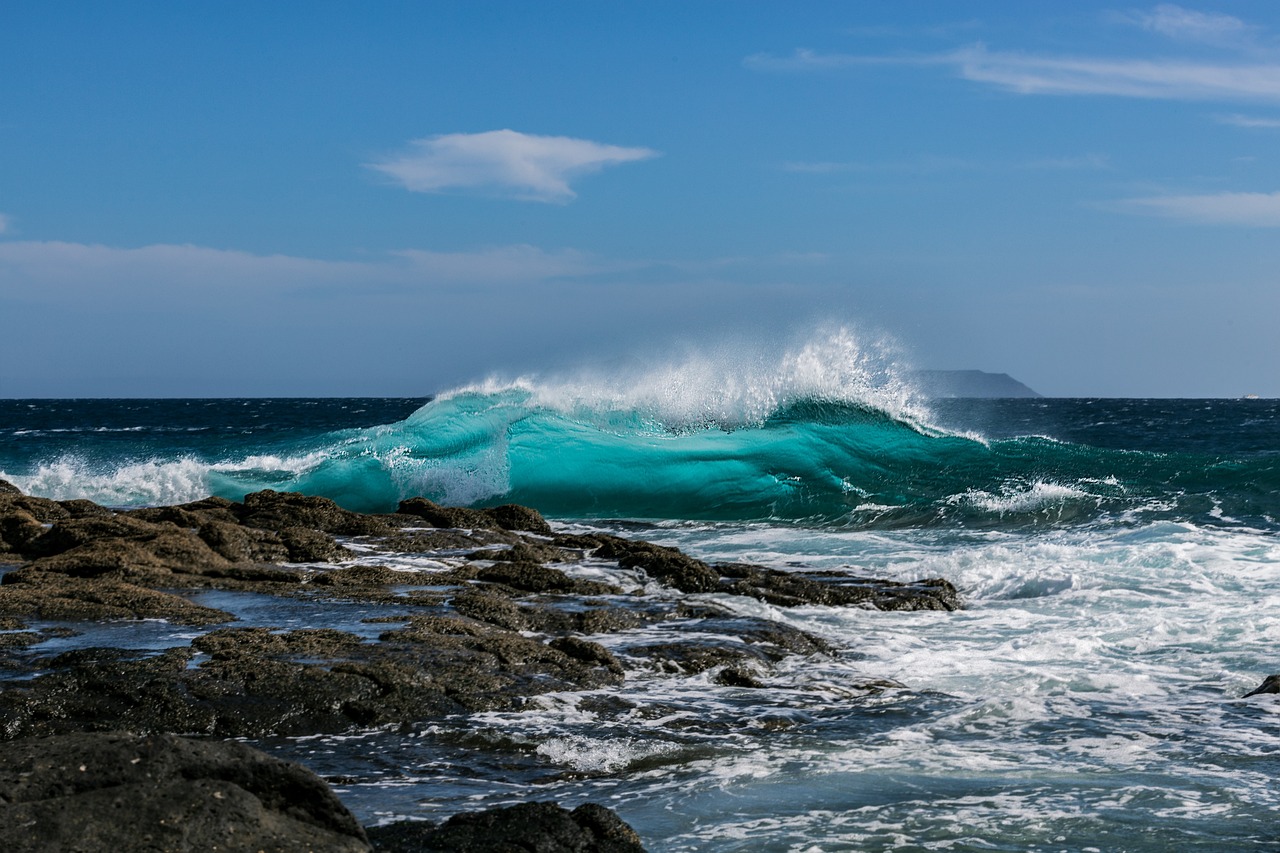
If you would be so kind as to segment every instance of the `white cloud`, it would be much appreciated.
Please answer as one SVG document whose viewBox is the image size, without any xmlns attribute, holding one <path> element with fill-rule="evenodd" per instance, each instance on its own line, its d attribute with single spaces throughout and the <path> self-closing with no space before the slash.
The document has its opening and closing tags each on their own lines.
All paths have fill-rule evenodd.
<svg viewBox="0 0 1280 853">
<path fill-rule="evenodd" d="M 1025 54 L 992 52 L 980 45 L 955 52 L 951 57 L 963 78 L 1025 94 L 1104 95 L 1165 99 L 1208 100 L 1251 100 L 1280 101 L 1280 64 L 1207 63 L 1173 60 L 1150 60 L 1048 57 Z"/>
<path fill-rule="evenodd" d="M 1245 192 L 1225 192 L 1213 194 L 1169 196 L 1126 199 L 1119 203 L 1121 208 L 1130 212 L 1154 215 L 1196 223 L 1232 225 L 1255 227 L 1280 227 L 1280 192 L 1267 193 Z"/>
<path fill-rule="evenodd" d="M 473 134 L 449 134 L 414 140 L 408 152 L 366 165 L 391 177 L 411 191 L 422 192 L 470 190 L 541 202 L 566 202 L 577 196 L 568 183 L 571 178 L 596 172 L 608 166 L 658 157 L 658 152 L 648 148 L 615 146 L 582 139 L 524 134 L 507 129 Z"/>
<path fill-rule="evenodd" d="M 946 53 L 911 57 L 892 57 L 818 53 L 804 48 L 785 58 L 758 53 L 743 60 L 746 67 L 771 71 L 817 71 L 876 65 L 951 66 L 965 79 L 1023 94 L 1074 95 L 1102 95 L 1158 99 L 1280 102 L 1280 62 L 1213 62 L 1184 60 L 1046 56 L 1026 53 L 991 51 L 981 44 Z"/>
<path fill-rule="evenodd" d="M 1267 118 L 1237 114 L 1216 116 L 1218 123 L 1239 127 L 1253 129 L 1263 129 L 1280 128 L 1280 118 Z"/>
<path fill-rule="evenodd" d="M 1235 45 L 1248 38 L 1255 28 L 1233 16 L 1213 13 L 1206 13 L 1188 9 L 1172 4 L 1160 4 L 1149 12 L 1140 12 L 1133 15 L 1132 20 L 1144 29 L 1172 39 L 1218 45 Z"/>
<path fill-rule="evenodd" d="M 7 232 L 11 224 L 11 219 L 7 214 L 0 213 L 0 234 L 3 234 Z"/>
</svg>

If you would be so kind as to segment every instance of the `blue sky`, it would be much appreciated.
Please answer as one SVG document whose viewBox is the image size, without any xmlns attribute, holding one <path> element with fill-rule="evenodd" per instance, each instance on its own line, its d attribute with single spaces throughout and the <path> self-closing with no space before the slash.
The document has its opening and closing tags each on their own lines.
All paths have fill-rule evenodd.
<svg viewBox="0 0 1280 853">
<path fill-rule="evenodd" d="M 671 351 L 737 337 L 793 339 L 814 325 L 849 325 L 868 337 L 890 335 L 915 367 L 1004 371 L 1053 396 L 1280 396 L 1280 7 L 1263 1 L 1203 5 L 1029 2 L 797 3 L 729 2 L 132 3 L 6 2 L 0 15 L 0 396 L 424 395 L 470 380 Z"/>
</svg>

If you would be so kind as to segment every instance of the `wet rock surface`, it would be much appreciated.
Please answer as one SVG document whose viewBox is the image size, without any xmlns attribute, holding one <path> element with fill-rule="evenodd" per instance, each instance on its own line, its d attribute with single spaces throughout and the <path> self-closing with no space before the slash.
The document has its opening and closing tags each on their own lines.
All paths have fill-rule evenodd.
<svg viewBox="0 0 1280 853">
<path fill-rule="evenodd" d="M 0 482 L 0 561 L 12 564 L 0 577 L 0 681 L 0 738 L 18 744 L 34 737 L 68 738 L 126 730 L 155 738 L 176 734 L 209 738 L 299 736 L 412 726 L 478 712 L 515 711 L 542 694 L 614 690 L 619 714 L 633 706 L 624 698 L 630 677 L 697 678 L 725 690 L 769 690 L 783 661 L 843 654 L 820 638 L 730 604 L 745 597 L 776 607 L 810 606 L 945 611 L 961 606 L 955 588 L 941 578 L 901 584 L 841 571 L 785 571 L 745 564 L 711 565 L 670 547 L 606 534 L 560 534 L 533 509 L 512 505 L 483 509 L 444 507 L 420 497 L 404 501 L 394 515 L 353 513 L 326 499 L 263 490 L 238 503 L 216 497 L 177 506 L 115 512 L 87 501 L 54 501 L 26 496 Z M 460 815 L 441 825 L 399 824 L 373 833 L 379 849 L 635 850 L 640 842 L 613 814 L 593 806 L 567 812 L 551 804 L 526 804 L 502 816 Z M 208 607 L 191 599 L 210 590 L 264 595 L 320 608 L 357 605 L 377 608 L 361 634 L 332 629 L 237 625 L 235 606 Z M 81 648 L 62 652 L 41 650 L 55 633 L 116 620 L 147 619 L 192 627 L 189 644 L 159 649 Z"/>
<path fill-rule="evenodd" d="M 632 829 L 609 810 L 594 804 L 586 804 L 570 811 L 553 803 L 531 802 L 509 807 L 456 815 L 440 825 L 427 822 L 400 822 L 369 829 L 368 833 L 377 850 L 389 853 L 544 853 L 641 853 L 643 849 L 640 839 Z"/>
<path fill-rule="evenodd" d="M 1280 694 L 1280 674 L 1273 674 L 1266 677 L 1262 683 L 1255 689 L 1245 694 L 1243 698 L 1251 697 L 1256 695 L 1273 694 Z"/>
<path fill-rule="evenodd" d="M 169 735 L 138 736 L 124 732 L 24 739 L 8 742 L 0 752 L 0 848 L 9 851 L 177 851 L 181 850 L 328 851 L 367 851 L 372 849 L 363 829 L 323 781 L 302 766 L 279 760 L 239 743 L 189 740 Z"/>
</svg>

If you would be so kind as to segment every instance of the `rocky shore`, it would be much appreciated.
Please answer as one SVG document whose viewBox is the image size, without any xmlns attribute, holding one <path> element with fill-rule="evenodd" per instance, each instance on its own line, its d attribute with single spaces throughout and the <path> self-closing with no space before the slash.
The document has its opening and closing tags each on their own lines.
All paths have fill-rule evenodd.
<svg viewBox="0 0 1280 853">
<path fill-rule="evenodd" d="M 55 501 L 29 496 L 0 480 L 0 827 L 0 846 L 8 850 L 143 850 L 214 849 L 623 851 L 642 849 L 640 839 L 609 810 L 589 804 L 570 811 L 539 801 L 455 817 L 440 825 L 420 821 L 363 829 L 316 775 L 225 739 L 345 733 L 518 708 L 540 694 L 610 687 L 625 706 L 629 674 L 708 675 L 719 685 L 745 690 L 767 689 L 778 664 L 786 658 L 839 655 L 823 638 L 724 607 L 724 596 L 744 596 L 782 608 L 805 605 L 906 610 L 958 608 L 957 591 L 943 579 L 901 584 L 841 571 L 781 571 L 745 564 L 708 564 L 672 548 L 606 534 L 559 532 L 532 509 L 511 505 L 482 509 L 442 507 L 420 497 L 401 502 L 396 514 L 353 513 L 324 498 L 263 490 L 237 502 L 214 498 L 177 506 L 117 511 L 83 500 Z M 381 608 L 361 633 L 316 627 L 240 626 L 237 612 L 199 602 L 211 591 L 268 596 L 316 609 L 358 604 Z M 159 620 L 190 627 L 190 644 L 149 650 L 80 644 L 61 652 L 41 650 L 52 641 L 111 620 Z M 672 625 L 664 641 L 638 628 Z M 850 687 L 872 691 L 897 684 L 871 682 Z M 396 562 L 404 554 L 416 557 L 415 569 Z"/>
</svg>

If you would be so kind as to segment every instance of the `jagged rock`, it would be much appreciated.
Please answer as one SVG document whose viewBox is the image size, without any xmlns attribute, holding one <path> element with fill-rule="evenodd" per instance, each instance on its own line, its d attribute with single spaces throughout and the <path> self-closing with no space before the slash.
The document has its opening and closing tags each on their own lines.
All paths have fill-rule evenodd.
<svg viewBox="0 0 1280 853">
<path fill-rule="evenodd" d="M 20 492 L 0 492 L 0 516 L 17 509 L 26 511 L 42 523 L 47 523 L 70 517 L 70 512 L 56 501 L 48 499 L 25 495 Z"/>
<path fill-rule="evenodd" d="M 505 531 L 488 531 L 472 530 L 468 532 L 452 529 L 435 529 L 430 531 L 412 530 L 404 531 L 374 540 L 376 545 L 381 550 L 403 553 L 429 553 L 451 551 L 461 553 L 468 552 L 479 547 L 497 544 L 511 544 L 519 540 L 516 536 Z"/>
<path fill-rule="evenodd" d="M 400 502 L 396 513 L 424 519 L 433 527 L 456 529 L 482 529 L 498 527 L 495 520 L 480 510 L 458 507 L 444 507 L 422 497 L 414 497 Z"/>
<path fill-rule="evenodd" d="M 312 583 L 317 585 L 338 587 L 375 585 L 379 586 L 425 584 L 439 583 L 432 574 L 413 571 L 399 571 L 385 566 L 375 565 L 359 565 L 338 569 L 333 569 L 319 573 L 312 579 Z"/>
<path fill-rule="evenodd" d="M 213 631 L 194 640 L 191 646 L 217 660 L 242 659 L 246 657 L 269 657 L 286 658 L 292 656 L 311 658 L 328 657 L 344 657 L 364 643 L 357 635 L 332 629 L 301 629 L 281 634 L 262 627 L 249 628 L 224 628 Z"/>
<path fill-rule="evenodd" d="M 131 510 L 123 514 L 153 522 L 167 521 L 184 528 L 198 528 L 209 522 L 219 522 L 235 524 L 239 522 L 239 515 L 244 509 L 242 505 L 223 498 L 210 497 L 197 501 L 173 506 L 153 507 Z"/>
<path fill-rule="evenodd" d="M 756 689 L 762 688 L 766 685 L 743 667 L 727 667 L 715 676 L 717 683 L 725 686 Z"/>
<path fill-rule="evenodd" d="M 102 506 L 92 501 L 83 499 L 58 500 L 59 505 L 65 509 L 71 518 L 78 518 L 111 516 L 115 514 L 113 510 Z"/>
<path fill-rule="evenodd" d="M 623 668 L 612 653 L 599 644 L 576 637 L 563 637 L 552 641 L 550 647 L 567 655 L 572 658 L 594 666 L 602 666 L 611 672 L 619 675 L 623 674 Z"/>
<path fill-rule="evenodd" d="M 379 519 L 344 509 L 328 498 L 309 496 L 296 493 L 283 493 L 270 490 L 264 490 L 245 496 L 240 522 L 247 526 L 279 531 L 285 528 L 303 527 L 337 535 L 385 535 L 393 532 L 392 528 Z"/>
<path fill-rule="evenodd" d="M 836 649 L 820 638 L 782 623 L 705 611 L 685 614 L 699 620 L 685 628 L 678 640 L 629 647 L 624 651 L 628 657 L 646 659 L 665 672 L 693 675 L 720 667 L 754 671 L 758 668 L 768 669 L 775 663 L 791 655 L 832 655 Z M 711 642 L 705 641 L 704 636 L 713 638 Z"/>
<path fill-rule="evenodd" d="M 540 593 L 551 592 L 584 595 L 606 595 L 621 592 L 618 588 L 601 582 L 573 579 L 558 569 L 545 567 L 536 563 L 517 562 L 513 563 L 501 563 L 476 569 L 473 576 L 476 580 L 503 585 L 516 590 Z"/>
<path fill-rule="evenodd" d="M 1280 674 L 1273 674 L 1265 678 L 1261 685 L 1243 696 L 1246 698 L 1255 695 L 1266 694 L 1275 694 L 1280 693 Z"/>
<path fill-rule="evenodd" d="M 44 535 L 46 528 L 37 518 L 25 509 L 14 507 L 0 516 L 0 552 L 11 552 L 17 554 L 27 552 L 32 542 Z"/>
<path fill-rule="evenodd" d="M 0 694 L 0 737 L 7 738 L 95 731 L 130 730 L 139 732 L 212 733 L 218 720 L 213 710 L 192 704 L 181 682 L 193 653 L 189 648 L 170 649 L 159 654 L 140 657 L 138 652 L 116 649 L 88 648 L 74 650 L 40 662 L 45 673 L 29 680 L 7 684 Z"/>
<path fill-rule="evenodd" d="M 237 742 L 194 741 L 170 735 L 78 734 L 10 741 L 0 753 L 0 848 L 11 851 L 112 851 L 211 850 L 284 851 L 317 850 L 354 853 L 371 849 L 364 831 L 322 780 L 301 766 L 278 760 Z"/>
<path fill-rule="evenodd" d="M 223 521 L 208 521 L 199 526 L 198 535 L 210 548 L 224 558 L 234 562 L 246 561 L 257 562 L 282 562 L 289 559 L 289 551 L 278 534 L 273 531 L 251 528 Z"/>
<path fill-rule="evenodd" d="M 128 540 L 109 539 L 90 542 L 55 555 L 33 561 L 4 578 L 4 583 L 18 582 L 19 578 L 59 574 L 75 578 L 100 578 L 134 582 L 157 582 L 173 585 L 172 572 L 162 559 L 148 549 L 144 543 Z"/>
<path fill-rule="evenodd" d="M 352 556 L 352 551 L 338 544 L 332 537 L 322 532 L 304 527 L 287 527 L 278 531 L 280 541 L 287 550 L 287 561 L 298 563 L 331 562 L 347 559 Z"/>
<path fill-rule="evenodd" d="M 811 604 L 831 606 L 868 606 L 883 610 L 954 610 L 959 608 L 958 594 L 953 585 L 943 579 L 931 579 L 908 583 L 860 577 L 839 571 L 805 572 L 776 570 L 747 564 L 720 564 L 713 569 L 724 578 L 719 583 L 722 592 L 753 597 L 783 607 Z"/>
<path fill-rule="evenodd" d="M 457 612 L 467 617 L 515 631 L 527 630 L 530 626 L 529 621 L 521 612 L 519 607 L 505 597 L 486 590 L 467 589 L 454 596 L 451 603 Z"/>
<path fill-rule="evenodd" d="M 422 497 L 415 497 L 400 502 L 397 510 L 398 514 L 414 516 L 425 520 L 434 527 L 464 529 L 495 529 L 530 532 L 542 535 L 553 535 L 553 529 L 536 510 L 515 504 L 510 504 L 484 509 L 476 509 L 442 506 Z"/>
<path fill-rule="evenodd" d="M 500 528 L 511 531 L 520 531 L 549 536 L 553 534 L 553 530 L 540 513 L 531 508 L 515 504 L 507 504 L 483 510 Z"/>
<path fill-rule="evenodd" d="M 19 488 L 8 481 L 0 479 L 0 495 L 21 495 L 23 494 Z"/>
<path fill-rule="evenodd" d="M 65 518 L 57 522 L 43 535 L 30 544 L 27 552 L 35 558 L 56 555 L 88 544 L 106 539 L 147 541 L 163 533 L 178 533 L 179 529 L 168 523 L 155 523 L 123 515 Z"/>
<path fill-rule="evenodd" d="M 571 555 L 556 547 L 539 543 L 535 544 L 518 542 L 508 547 L 489 548 L 475 551 L 468 555 L 469 559 L 503 562 L 517 562 L 539 564 L 543 562 L 556 561 L 577 560 L 577 554 Z"/>
<path fill-rule="evenodd" d="M 532 802 L 457 815 L 440 825 L 422 821 L 405 821 L 367 829 L 376 850 L 388 853 L 643 853 L 644 849 L 638 835 L 611 810 L 595 804 L 585 804 L 570 811 L 550 802 Z"/>
<path fill-rule="evenodd" d="M 601 543 L 594 552 L 595 557 L 615 559 L 622 568 L 638 568 L 655 579 L 680 591 L 693 593 L 714 591 L 719 587 L 720 575 L 703 562 L 684 554 L 677 549 L 637 540 L 609 537 L 599 537 Z"/>
<path fill-rule="evenodd" d="M 6 737 L 124 728 L 144 732 L 192 732 L 230 737 L 277 735 L 289 736 L 347 731 L 355 727 L 411 723 L 463 712 L 514 708 L 529 696 L 550 691 L 592 689 L 618 683 L 622 678 L 604 655 L 586 653 L 583 646 L 569 645 L 572 654 L 511 630 L 465 618 L 428 616 L 408 618 L 406 627 L 384 633 L 376 644 L 332 629 L 275 632 L 260 628 L 218 630 L 195 640 L 192 647 L 171 649 L 153 656 L 112 649 L 81 650 L 39 662 L 43 675 L 10 684 L 0 694 L 0 734 Z M 189 666 L 196 651 L 210 656 L 196 667 Z"/>
</svg>

